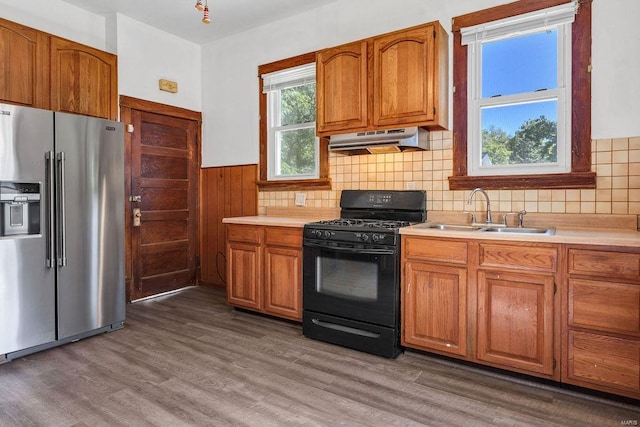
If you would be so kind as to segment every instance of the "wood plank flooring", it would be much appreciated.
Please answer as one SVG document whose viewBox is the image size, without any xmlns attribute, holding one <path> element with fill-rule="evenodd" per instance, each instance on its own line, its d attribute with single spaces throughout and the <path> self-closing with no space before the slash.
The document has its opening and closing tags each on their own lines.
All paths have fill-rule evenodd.
<svg viewBox="0 0 640 427">
<path fill-rule="evenodd" d="M 128 305 L 125 329 L 25 357 L 0 366 L 0 426 L 189 426 L 193 425 L 308 426 L 604 426 L 637 425 L 640 420 L 640 408 L 629 401 L 608 400 L 505 377 L 409 351 L 394 361 L 303 338 L 300 325 L 231 309 L 226 303 L 223 291 L 205 288 L 190 288 L 178 293 Z"/>
</svg>

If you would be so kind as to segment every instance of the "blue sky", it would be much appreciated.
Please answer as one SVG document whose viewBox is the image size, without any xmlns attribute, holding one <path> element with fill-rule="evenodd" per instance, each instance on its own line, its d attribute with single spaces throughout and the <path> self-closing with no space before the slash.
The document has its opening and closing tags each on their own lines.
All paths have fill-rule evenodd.
<svg viewBox="0 0 640 427">
<path fill-rule="evenodd" d="M 498 95 L 509 95 L 518 93 L 535 91 L 540 89 L 557 87 L 557 30 L 547 32 L 537 33 L 483 44 L 483 56 L 482 73 L 483 77 L 482 96 L 487 97 Z M 482 118 L 483 122 L 483 127 L 488 128 L 491 124 L 498 128 L 502 129 L 512 136 L 523 122 L 530 118 L 536 118 L 542 115 L 553 121 L 557 121 L 556 101 L 487 109 L 483 110 Z"/>
</svg>

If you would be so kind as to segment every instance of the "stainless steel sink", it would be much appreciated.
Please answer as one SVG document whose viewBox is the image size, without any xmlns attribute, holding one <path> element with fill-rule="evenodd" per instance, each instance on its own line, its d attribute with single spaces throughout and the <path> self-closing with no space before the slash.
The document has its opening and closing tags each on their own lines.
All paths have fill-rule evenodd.
<svg viewBox="0 0 640 427">
<path fill-rule="evenodd" d="M 417 228 L 425 228 L 434 230 L 451 231 L 469 231 L 483 233 L 517 234 L 522 235 L 555 235 L 555 227 L 542 228 L 536 227 L 500 227 L 493 225 L 480 225 L 476 224 L 472 225 L 456 224 L 432 223 L 427 222 L 414 226 Z"/>
<path fill-rule="evenodd" d="M 481 230 L 483 232 L 493 233 L 508 234 L 519 234 L 542 235 L 555 235 L 555 228 L 553 227 L 546 228 L 528 227 L 488 227 Z"/>
<path fill-rule="evenodd" d="M 425 228 L 437 230 L 450 231 L 479 231 L 483 229 L 481 226 L 470 225 L 458 224 L 450 224 L 428 223 L 424 223 L 416 226 L 418 228 Z"/>
</svg>

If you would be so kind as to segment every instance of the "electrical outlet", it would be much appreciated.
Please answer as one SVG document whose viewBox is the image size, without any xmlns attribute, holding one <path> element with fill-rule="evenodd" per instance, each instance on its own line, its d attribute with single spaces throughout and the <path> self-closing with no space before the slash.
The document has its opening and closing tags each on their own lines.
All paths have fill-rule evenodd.
<svg viewBox="0 0 640 427">
<path fill-rule="evenodd" d="M 295 193 L 295 206 L 306 206 L 306 193 Z"/>
</svg>

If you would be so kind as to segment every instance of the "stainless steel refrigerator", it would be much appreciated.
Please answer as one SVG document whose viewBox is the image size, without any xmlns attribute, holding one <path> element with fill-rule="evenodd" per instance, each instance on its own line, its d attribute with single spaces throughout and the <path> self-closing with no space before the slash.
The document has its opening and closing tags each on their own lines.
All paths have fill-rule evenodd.
<svg viewBox="0 0 640 427">
<path fill-rule="evenodd" d="M 92 335 L 121 328 L 125 318 L 124 251 L 124 136 L 122 123 L 81 116 L 0 104 L 0 363 L 22 356 Z"/>
</svg>

